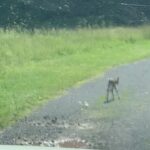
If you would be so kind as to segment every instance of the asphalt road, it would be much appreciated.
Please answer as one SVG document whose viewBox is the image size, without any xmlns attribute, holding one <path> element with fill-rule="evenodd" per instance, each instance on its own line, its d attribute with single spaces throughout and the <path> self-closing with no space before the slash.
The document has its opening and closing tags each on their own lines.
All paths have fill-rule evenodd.
<svg viewBox="0 0 150 150">
<path fill-rule="evenodd" d="M 40 145 L 42 141 L 48 141 L 62 137 L 66 137 L 73 138 L 79 136 L 94 144 L 89 147 L 94 148 L 109 150 L 150 150 L 150 108 L 149 110 L 150 102 L 150 60 L 144 60 L 138 62 L 126 65 L 122 65 L 116 68 L 111 69 L 102 76 L 94 78 L 84 83 L 79 86 L 76 86 L 66 91 L 66 94 L 52 101 L 47 102 L 45 105 L 35 111 L 27 118 L 19 122 L 15 125 L 4 130 L 0 135 L 0 144 L 19 144 Z M 104 97 L 106 95 L 106 91 L 107 79 L 111 77 L 117 77 L 118 75 L 120 78 L 119 91 L 122 99 L 127 99 L 127 106 L 122 109 L 116 107 L 115 109 L 119 109 L 119 111 L 125 111 L 122 116 L 120 115 L 119 119 L 112 119 L 105 121 L 106 120 L 100 121 L 102 120 L 93 121 L 95 125 L 94 129 L 80 132 L 80 130 L 77 130 L 77 126 L 84 121 L 90 122 L 92 125 L 92 121 L 87 118 L 82 118 L 82 107 L 81 103 L 85 101 L 91 106 L 95 104 L 100 97 Z M 121 102 L 126 104 L 125 100 Z M 119 103 L 117 100 L 117 105 Z"/>
</svg>

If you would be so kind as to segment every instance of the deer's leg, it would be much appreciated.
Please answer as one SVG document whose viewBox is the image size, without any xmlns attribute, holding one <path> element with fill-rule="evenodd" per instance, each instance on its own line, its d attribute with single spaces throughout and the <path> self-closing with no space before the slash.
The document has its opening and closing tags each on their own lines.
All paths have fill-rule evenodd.
<svg viewBox="0 0 150 150">
<path fill-rule="evenodd" d="M 107 104 L 109 101 L 109 87 L 107 90 L 106 99 Z"/>
<path fill-rule="evenodd" d="M 119 101 L 120 99 L 120 98 L 118 90 L 116 86 L 114 86 L 114 88 L 117 94 Z"/>
<path fill-rule="evenodd" d="M 114 101 L 114 93 L 113 88 L 111 92 L 112 94 L 112 101 Z"/>
</svg>

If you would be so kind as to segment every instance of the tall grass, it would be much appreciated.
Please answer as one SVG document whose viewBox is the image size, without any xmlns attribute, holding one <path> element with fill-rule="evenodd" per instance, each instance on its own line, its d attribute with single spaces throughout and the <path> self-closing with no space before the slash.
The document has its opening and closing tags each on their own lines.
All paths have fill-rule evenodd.
<svg viewBox="0 0 150 150">
<path fill-rule="evenodd" d="M 145 27 L 131 28 L 90 29 L 90 28 L 71 30 L 61 29 L 63 30 L 54 30 L 42 31 L 38 30 L 33 34 L 26 32 L 21 32 L 19 33 L 14 30 L 4 32 L 2 29 L 0 32 L 0 103 L 0 125 L 2 128 L 6 126 L 28 113 L 37 106 L 59 94 L 67 88 L 71 87 L 78 82 L 105 71 L 107 69 L 117 65 L 148 57 L 150 56 L 150 27 L 146 26 Z"/>
</svg>

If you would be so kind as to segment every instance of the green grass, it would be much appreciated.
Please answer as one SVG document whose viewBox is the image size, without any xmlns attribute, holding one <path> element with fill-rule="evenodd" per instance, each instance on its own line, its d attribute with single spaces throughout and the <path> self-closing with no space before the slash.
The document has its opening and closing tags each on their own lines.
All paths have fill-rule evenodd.
<svg viewBox="0 0 150 150">
<path fill-rule="evenodd" d="M 150 57 L 150 27 L 146 26 L 144 27 L 130 28 L 89 29 L 91 28 L 86 29 L 66 30 L 67 29 L 43 31 L 37 30 L 34 35 L 27 32 L 16 33 L 18 32 L 12 30 L 5 32 L 1 30 L 0 33 L 0 96 L 0 125 L 2 128 L 12 123 L 19 118 L 31 112 L 35 108 L 47 100 L 52 98 L 62 93 L 66 89 L 78 83 L 79 82 L 101 73 L 114 66 L 126 63 L 140 59 Z"/>
</svg>

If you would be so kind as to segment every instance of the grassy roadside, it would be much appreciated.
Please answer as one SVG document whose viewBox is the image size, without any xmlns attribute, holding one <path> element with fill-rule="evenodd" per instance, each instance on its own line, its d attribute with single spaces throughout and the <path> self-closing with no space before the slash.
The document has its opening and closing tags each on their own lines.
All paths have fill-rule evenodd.
<svg viewBox="0 0 150 150">
<path fill-rule="evenodd" d="M 0 31 L 0 72 L 0 127 L 5 127 L 20 117 L 30 112 L 34 107 L 39 105 L 43 102 L 59 94 L 67 88 L 72 86 L 78 82 L 105 71 L 105 70 L 117 65 L 148 57 L 150 56 L 150 27 L 146 26 L 145 27 L 131 28 L 120 28 L 98 29 L 57 30 L 41 31 L 36 31 L 34 35 L 27 32 L 18 33 L 13 30 L 5 32 Z"/>
</svg>

